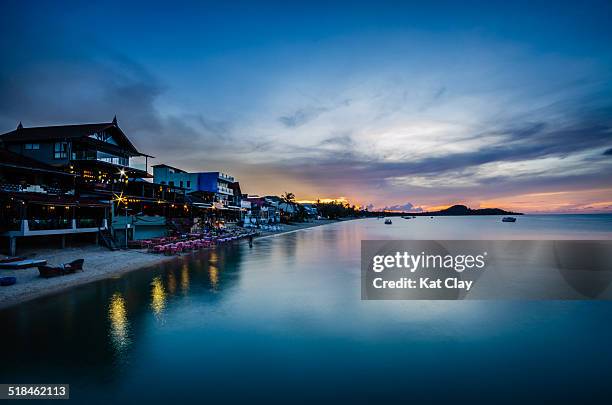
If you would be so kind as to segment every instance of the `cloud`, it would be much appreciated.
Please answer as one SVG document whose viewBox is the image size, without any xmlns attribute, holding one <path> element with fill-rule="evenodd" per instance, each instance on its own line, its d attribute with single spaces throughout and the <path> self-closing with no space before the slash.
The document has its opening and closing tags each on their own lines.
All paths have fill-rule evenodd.
<svg viewBox="0 0 612 405">
<path fill-rule="evenodd" d="M 383 210 L 390 211 L 415 212 L 423 212 L 423 210 L 421 207 L 417 207 L 412 204 L 412 203 L 409 202 L 404 204 L 399 205 L 385 206 Z"/>
<path fill-rule="evenodd" d="M 289 115 L 282 116 L 277 119 L 288 128 L 292 128 L 301 126 L 317 118 L 321 114 L 329 110 L 324 107 L 310 107 L 306 108 L 300 109 Z"/>
<path fill-rule="evenodd" d="M 254 193 L 292 190 L 302 199 L 344 194 L 356 202 L 367 201 L 382 207 L 389 201 L 403 201 L 407 194 L 424 206 L 452 199 L 477 200 L 521 191 L 607 187 L 612 182 L 611 143 L 612 137 L 612 92 L 609 61 L 604 58 L 583 58 L 554 53 L 543 53 L 520 44 L 464 36 L 458 47 L 456 41 L 440 41 L 441 36 L 406 31 L 318 41 L 316 45 L 292 42 L 284 48 L 235 49 L 231 55 L 219 55 L 214 70 L 204 61 L 195 68 L 187 60 L 178 67 L 157 67 L 148 53 L 116 52 L 88 39 L 76 48 L 77 37 L 59 33 L 51 39 L 39 34 L 22 37 L 23 31 L 9 27 L 17 34 L 9 41 L 0 39 L 0 51 L 8 57 L 0 67 L 0 130 L 12 131 L 21 119 L 25 126 L 104 121 L 118 115 L 120 125 L 142 151 L 159 157 L 155 163 L 164 162 L 191 170 L 221 169 L 249 179 L 248 189 Z M 262 65 L 265 69 L 243 68 Z"/>
</svg>

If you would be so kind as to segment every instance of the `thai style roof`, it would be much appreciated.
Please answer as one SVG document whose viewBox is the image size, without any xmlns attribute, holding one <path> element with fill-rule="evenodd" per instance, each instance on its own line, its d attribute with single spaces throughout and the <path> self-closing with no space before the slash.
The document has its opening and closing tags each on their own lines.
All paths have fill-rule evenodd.
<svg viewBox="0 0 612 405">
<path fill-rule="evenodd" d="M 135 156 L 148 156 L 140 153 L 125 134 L 119 127 L 115 116 L 112 122 L 68 125 L 29 127 L 24 127 L 20 122 L 15 130 L 0 135 L 0 140 L 6 143 L 39 142 L 45 141 L 85 139 L 96 133 L 107 131 L 113 134 L 119 146 Z"/>
</svg>

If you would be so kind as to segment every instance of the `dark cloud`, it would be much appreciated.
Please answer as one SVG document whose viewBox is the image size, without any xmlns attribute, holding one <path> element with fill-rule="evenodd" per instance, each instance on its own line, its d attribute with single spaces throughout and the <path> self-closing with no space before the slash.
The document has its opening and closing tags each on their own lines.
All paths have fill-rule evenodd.
<svg viewBox="0 0 612 405">
<path fill-rule="evenodd" d="M 20 60 L 19 67 L 0 64 L 0 132 L 11 131 L 20 120 L 24 126 L 51 125 L 87 122 L 110 122 L 116 114 L 120 125 L 140 150 L 158 157 L 175 161 L 193 154 L 198 154 L 205 149 L 209 151 L 224 147 L 228 140 L 229 124 L 220 120 L 208 119 L 202 115 L 184 114 L 164 114 L 157 109 L 156 103 L 166 90 L 165 86 L 146 68 L 126 56 L 93 46 L 90 52 L 76 51 L 69 49 L 58 49 L 41 41 L 40 46 L 48 51 L 40 53 L 42 59 Z"/>
<path fill-rule="evenodd" d="M 609 149 L 605 150 L 607 151 L 604 151 L 603 155 L 608 156 L 612 156 L 612 148 Z"/>
</svg>

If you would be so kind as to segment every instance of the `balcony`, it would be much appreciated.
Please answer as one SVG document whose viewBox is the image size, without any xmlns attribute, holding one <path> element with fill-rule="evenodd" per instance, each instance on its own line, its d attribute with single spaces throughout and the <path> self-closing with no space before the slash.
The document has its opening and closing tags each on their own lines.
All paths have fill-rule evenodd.
<svg viewBox="0 0 612 405">
<path fill-rule="evenodd" d="M 25 184 L 15 184 L 5 183 L 0 185 L 0 191 L 13 192 L 36 193 L 46 194 L 53 195 L 74 195 L 74 189 L 70 189 L 66 188 L 43 185 Z"/>
<path fill-rule="evenodd" d="M 221 185 L 218 185 L 217 189 L 220 194 L 232 195 L 234 194 L 232 189 L 229 188 Z"/>
<path fill-rule="evenodd" d="M 129 158 L 115 155 L 99 151 L 93 150 L 84 150 L 78 151 L 72 151 L 71 160 L 93 160 L 112 164 L 122 166 L 129 166 Z"/>
<path fill-rule="evenodd" d="M 68 219 L 52 218 L 54 219 L 38 219 L 34 218 L 28 220 L 28 226 L 29 230 L 34 231 L 53 230 L 68 229 L 72 228 L 72 220 Z"/>
<path fill-rule="evenodd" d="M 226 181 L 231 183 L 235 182 L 235 178 L 234 177 L 224 173 L 219 172 L 219 178 Z"/>
</svg>

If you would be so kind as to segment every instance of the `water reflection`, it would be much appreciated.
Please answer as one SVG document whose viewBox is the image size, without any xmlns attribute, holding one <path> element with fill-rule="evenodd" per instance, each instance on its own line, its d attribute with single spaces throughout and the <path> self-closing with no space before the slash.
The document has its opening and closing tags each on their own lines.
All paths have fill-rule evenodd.
<svg viewBox="0 0 612 405">
<path fill-rule="evenodd" d="M 182 292 L 186 295 L 188 293 L 189 289 L 190 279 L 189 272 L 189 268 L 187 264 L 188 263 L 184 263 L 181 270 L 181 288 Z"/>
<path fill-rule="evenodd" d="M 449 393 L 470 395 L 509 379 L 534 386 L 545 383 L 546 392 L 554 393 L 560 384 L 567 386 L 609 380 L 612 307 L 609 302 L 535 302 L 502 304 L 481 302 L 375 302 L 360 301 L 360 239 L 394 239 L 454 236 L 458 219 L 437 219 L 431 223 L 422 218 L 386 225 L 376 219 L 341 223 L 284 236 L 257 240 L 252 250 L 245 244 L 230 244 L 145 269 L 72 289 L 0 312 L 4 352 L 0 364 L 0 381 L 65 381 L 73 384 L 81 402 L 141 401 L 160 402 L 176 401 L 178 392 L 194 402 L 201 399 L 203 391 L 214 402 L 243 399 L 239 394 L 256 392 L 271 379 L 278 382 L 276 394 L 282 398 L 300 392 L 314 402 L 330 396 L 347 394 L 348 400 L 370 398 L 381 393 L 394 393 L 405 378 L 425 386 L 430 380 L 432 393 L 443 378 Z M 462 228 L 473 231 L 479 222 L 491 221 L 490 228 L 510 229 L 497 220 L 476 218 Z M 164 375 L 164 385 L 151 390 L 149 384 Z M 236 380 L 244 383 L 244 390 L 229 392 Z M 538 379 L 521 371 L 527 367 L 538 370 Z M 531 395 L 532 390 L 518 390 L 518 398 Z M 606 387 L 602 383 L 593 389 L 602 393 Z M 577 365 L 569 370 L 562 365 L 569 363 Z M 442 232 L 446 225 L 453 233 Z"/>
<path fill-rule="evenodd" d="M 110 323 L 110 328 L 109 333 L 113 347 L 119 352 L 123 352 L 130 344 L 129 329 L 129 323 L 127 318 L 126 301 L 120 293 L 114 293 L 110 300 L 108 312 L 108 316 Z"/>
<path fill-rule="evenodd" d="M 160 318 L 163 314 L 163 312 L 166 306 L 167 294 L 166 292 L 160 276 L 156 276 L 151 283 L 152 288 L 151 293 L 151 299 L 152 297 L 151 306 L 156 317 Z"/>
<path fill-rule="evenodd" d="M 174 295 L 176 291 L 177 286 L 177 282 L 176 277 L 173 270 L 168 273 L 168 279 L 167 284 L 168 290 L 171 295 Z"/>
<path fill-rule="evenodd" d="M 217 290 L 219 282 L 219 269 L 215 266 L 211 264 L 209 267 L 209 278 L 211 285 L 214 290 Z"/>
</svg>

